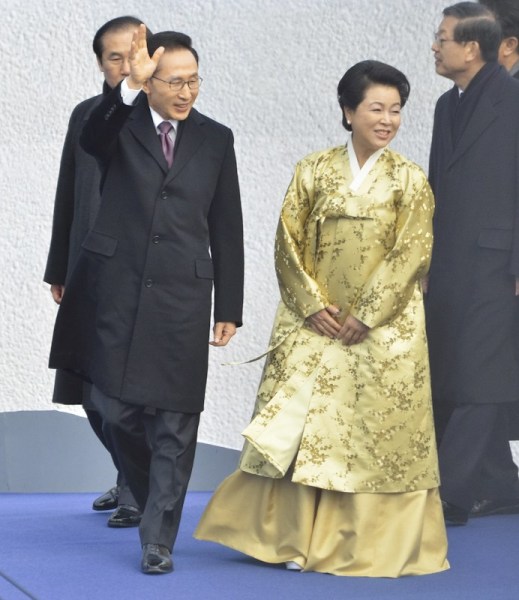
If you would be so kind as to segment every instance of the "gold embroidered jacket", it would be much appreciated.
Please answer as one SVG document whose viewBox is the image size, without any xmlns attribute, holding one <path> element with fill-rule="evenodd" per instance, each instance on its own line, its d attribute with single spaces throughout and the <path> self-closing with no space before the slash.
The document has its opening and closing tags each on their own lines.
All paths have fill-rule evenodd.
<svg viewBox="0 0 519 600">
<path fill-rule="evenodd" d="M 417 165 L 386 148 L 355 193 L 350 188 L 352 178 L 347 149 L 343 146 L 312 154 L 299 162 L 284 201 L 276 238 L 276 269 L 282 298 L 275 322 L 252 422 L 244 432 L 246 441 L 240 464 L 241 470 L 269 477 L 282 477 L 289 471 L 294 482 L 332 490 L 351 492 L 402 492 L 437 487 L 438 474 L 431 405 L 430 383 L 420 278 L 427 273 L 432 245 L 431 221 L 434 201 L 424 173 Z M 350 347 L 315 333 L 305 326 L 304 318 L 332 304 L 340 306 L 343 319 L 349 312 L 371 328 L 366 341 Z"/>
</svg>

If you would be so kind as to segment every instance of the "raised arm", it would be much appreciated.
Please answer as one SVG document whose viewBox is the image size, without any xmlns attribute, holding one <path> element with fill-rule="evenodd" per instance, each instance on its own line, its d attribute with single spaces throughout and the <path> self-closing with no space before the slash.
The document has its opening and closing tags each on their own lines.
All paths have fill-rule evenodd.
<svg viewBox="0 0 519 600">
<path fill-rule="evenodd" d="M 97 158 L 102 165 L 106 163 L 112 155 L 117 143 L 117 137 L 134 107 L 132 94 L 132 102 L 127 104 L 121 95 L 121 86 L 125 83 L 129 89 L 137 92 L 156 70 L 160 58 L 164 52 L 164 47 L 159 47 L 150 59 L 148 54 L 145 25 L 141 24 L 139 28 L 134 34 L 129 58 L 130 64 L 130 74 L 124 82 L 115 87 L 92 113 L 84 128 L 80 138 L 80 143 L 84 150 Z"/>
</svg>

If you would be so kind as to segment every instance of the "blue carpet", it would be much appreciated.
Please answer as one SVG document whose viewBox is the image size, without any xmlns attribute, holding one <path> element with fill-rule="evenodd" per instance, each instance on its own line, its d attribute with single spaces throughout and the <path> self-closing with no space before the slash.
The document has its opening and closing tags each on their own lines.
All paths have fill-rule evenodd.
<svg viewBox="0 0 519 600">
<path fill-rule="evenodd" d="M 174 555 L 175 573 L 162 576 L 145 576 L 139 572 L 140 553 L 137 529 L 111 529 L 106 526 L 108 514 L 91 512 L 90 505 L 95 496 L 90 494 L 0 494 L 0 600 L 127 600 L 321 600 L 347 599 L 352 600 L 517 600 L 519 596 L 519 515 L 483 518 L 471 521 L 467 527 L 449 528 L 451 570 L 437 575 L 396 579 L 345 578 L 313 573 L 287 572 L 283 567 L 265 565 L 224 547 L 194 540 L 191 535 L 210 494 L 193 492 L 188 495 L 182 525 Z"/>
</svg>

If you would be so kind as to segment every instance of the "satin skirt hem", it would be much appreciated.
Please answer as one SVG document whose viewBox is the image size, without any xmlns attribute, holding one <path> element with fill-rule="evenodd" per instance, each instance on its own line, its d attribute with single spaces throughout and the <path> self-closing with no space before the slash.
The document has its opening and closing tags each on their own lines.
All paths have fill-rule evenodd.
<svg viewBox="0 0 519 600">
<path fill-rule="evenodd" d="M 446 534 L 438 488 L 406 493 L 375 494 L 334 492 L 293 483 L 288 478 L 272 479 L 236 471 L 221 484 L 208 505 L 194 534 L 195 538 L 219 543 L 264 562 L 273 564 L 293 561 L 301 565 L 304 571 L 312 571 L 344 576 L 395 577 L 436 573 L 448 569 Z"/>
</svg>

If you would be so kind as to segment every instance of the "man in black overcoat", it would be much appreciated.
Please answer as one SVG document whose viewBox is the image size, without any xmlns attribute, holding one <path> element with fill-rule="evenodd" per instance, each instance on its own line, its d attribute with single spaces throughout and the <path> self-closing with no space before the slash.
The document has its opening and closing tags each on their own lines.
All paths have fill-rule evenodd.
<svg viewBox="0 0 519 600">
<path fill-rule="evenodd" d="M 499 49 L 498 60 L 514 78 L 519 79 L 519 0 L 480 0 L 480 3 L 488 7 L 494 12 L 501 27 L 503 37 Z M 472 517 L 493 515 L 503 512 L 502 506 L 491 499 L 481 498 L 475 502 L 470 513 Z M 519 410 L 512 410 L 509 415 L 509 434 L 511 440 L 519 440 Z M 519 337 L 519 328 L 516 333 Z"/>
<path fill-rule="evenodd" d="M 501 31 L 492 13 L 482 5 L 472 2 L 462 2 L 446 9 L 432 48 L 437 73 L 454 81 L 454 87 L 440 98 L 436 106 L 430 160 L 430 181 L 435 194 L 434 245 L 426 301 L 427 327 L 430 351 L 433 398 L 438 439 L 442 497 L 446 522 L 464 525 L 475 502 L 483 498 L 491 501 L 494 509 L 503 512 L 519 512 L 519 484 L 517 468 L 512 459 L 509 442 L 508 415 L 519 408 L 519 338 L 516 334 L 519 303 L 519 84 L 497 62 Z"/>
<path fill-rule="evenodd" d="M 241 207 L 232 131 L 193 109 L 201 82 L 198 72 L 198 56 L 188 36 L 173 31 L 156 34 L 146 43 L 145 28 L 142 24 L 132 43 L 129 76 L 108 95 L 92 113 L 80 137 L 83 147 L 97 157 L 102 169 L 101 206 L 94 226 L 85 239 L 58 313 L 49 366 L 69 369 L 93 381 L 92 399 L 103 416 L 103 426 L 143 514 L 140 526 L 142 551 L 141 570 L 146 573 L 167 573 L 173 569 L 171 555 L 194 457 L 199 416 L 203 409 L 207 370 L 212 291 L 214 282 L 214 321 L 212 346 L 225 346 L 241 324 L 243 295 L 243 241 Z M 144 425 L 151 450 L 138 436 Z"/>
<path fill-rule="evenodd" d="M 98 210 L 100 199 L 99 187 L 100 173 L 95 158 L 85 152 L 79 144 L 80 133 L 91 112 L 106 94 L 129 74 L 129 56 L 133 34 L 142 21 L 132 16 L 123 16 L 110 20 L 97 30 L 93 40 L 93 48 L 99 68 L 104 75 L 103 94 L 87 99 L 76 106 L 71 115 L 62 154 L 55 200 L 52 234 L 44 280 L 51 285 L 52 298 L 60 305 L 69 278 L 79 254 L 81 245 L 93 223 Z M 90 401 L 90 384 L 67 371 L 57 370 L 52 402 L 63 404 L 82 404 L 90 424 L 103 445 L 107 446 L 102 430 L 101 416 Z M 95 500 L 93 504 L 94 511 L 116 509 L 107 522 L 110 527 L 137 526 L 140 520 L 140 512 L 136 507 L 136 503 L 118 467 L 116 457 L 111 455 L 118 473 L 117 485 Z"/>
</svg>

